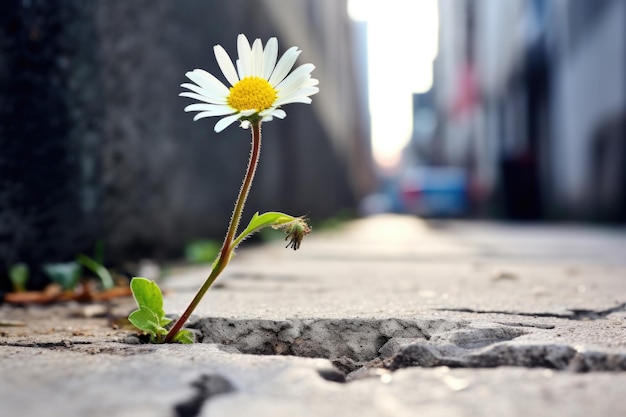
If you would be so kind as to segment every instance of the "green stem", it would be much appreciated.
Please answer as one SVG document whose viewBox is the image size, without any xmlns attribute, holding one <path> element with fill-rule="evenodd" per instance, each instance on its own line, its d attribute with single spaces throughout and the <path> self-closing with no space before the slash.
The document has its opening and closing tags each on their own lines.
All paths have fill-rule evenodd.
<svg viewBox="0 0 626 417">
<path fill-rule="evenodd" d="M 257 167 L 260 153 L 261 141 L 261 122 L 258 121 L 251 124 L 252 134 L 252 147 L 246 173 L 241 187 L 229 225 L 227 233 L 218 258 L 210 274 L 187 308 L 170 330 L 165 338 L 165 342 L 171 342 L 189 318 L 203 297 L 229 262 L 233 251 L 236 246 L 233 242 L 241 217 L 244 207 Z"/>
</svg>

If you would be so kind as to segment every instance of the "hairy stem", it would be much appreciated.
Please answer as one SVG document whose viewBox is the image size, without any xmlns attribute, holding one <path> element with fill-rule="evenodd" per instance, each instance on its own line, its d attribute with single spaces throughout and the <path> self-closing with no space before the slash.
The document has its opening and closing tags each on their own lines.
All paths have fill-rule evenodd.
<svg viewBox="0 0 626 417">
<path fill-rule="evenodd" d="M 189 318 L 203 297 L 229 262 L 235 247 L 233 243 L 245 204 L 257 167 L 260 153 L 261 141 L 261 121 L 251 123 L 252 139 L 251 151 L 245 176 L 237 198 L 226 236 L 218 257 L 209 276 L 197 293 L 187 308 L 168 333 L 164 342 L 171 342 Z"/>
</svg>

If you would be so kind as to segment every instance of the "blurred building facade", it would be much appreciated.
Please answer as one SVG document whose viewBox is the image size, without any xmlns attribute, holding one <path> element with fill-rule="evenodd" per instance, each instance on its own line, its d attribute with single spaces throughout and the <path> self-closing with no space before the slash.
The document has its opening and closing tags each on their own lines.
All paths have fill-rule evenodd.
<svg viewBox="0 0 626 417">
<path fill-rule="evenodd" d="M 367 101 L 352 52 L 353 32 L 344 1 L 312 0 L 285 2 L 278 0 L 245 1 L 163 0 L 114 0 L 87 2 L 72 0 L 61 2 L 9 0 L 0 4 L 0 271 L 17 262 L 37 263 L 70 260 L 79 252 L 89 252 L 97 240 L 104 242 L 109 260 L 175 256 L 191 239 L 223 236 L 245 168 L 249 150 L 249 133 L 233 126 L 217 136 L 212 130 L 217 118 L 195 122 L 182 109 L 191 101 L 178 97 L 185 72 L 199 67 L 222 77 L 213 54 L 213 45 L 221 44 L 235 57 L 237 35 L 244 32 L 250 39 L 277 36 L 281 53 L 294 44 L 304 50 L 298 63 L 315 63 L 314 77 L 320 80 L 320 92 L 309 106 L 294 104 L 287 109 L 288 118 L 264 125 L 264 145 L 256 180 L 248 202 L 247 218 L 255 211 L 278 210 L 321 219 L 351 206 L 375 184 L 369 151 L 369 122 L 366 118 Z"/>
<path fill-rule="evenodd" d="M 435 64 L 435 104 L 438 122 L 434 138 L 429 145 L 427 159 L 430 164 L 459 166 L 467 169 L 470 177 L 470 195 L 479 213 L 522 219 L 569 218 L 626 222 L 626 2 L 619 0 L 588 1 L 584 0 L 440 0 L 440 51 Z"/>
</svg>

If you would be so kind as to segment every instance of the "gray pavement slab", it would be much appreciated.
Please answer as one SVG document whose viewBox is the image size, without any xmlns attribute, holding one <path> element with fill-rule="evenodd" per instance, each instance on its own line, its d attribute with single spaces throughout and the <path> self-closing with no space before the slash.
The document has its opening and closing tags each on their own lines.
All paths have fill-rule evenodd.
<svg viewBox="0 0 626 417">
<path fill-rule="evenodd" d="M 201 303 L 190 323 L 200 342 L 192 346 L 134 344 L 127 330 L 112 328 L 107 318 L 78 318 L 82 306 L 72 305 L 30 309 L 0 308 L 0 318 L 25 322 L 23 327 L 0 327 L 0 403 L 5 415 L 270 416 L 528 416 L 626 416 L 626 230 L 572 225 L 508 225 L 485 222 L 425 221 L 413 217 L 381 216 L 351 222 L 335 230 L 314 232 L 296 253 L 285 248 L 281 241 L 240 250 L 219 281 Z M 180 314 L 209 271 L 206 267 L 174 269 L 165 282 L 167 313 Z M 107 307 L 112 315 L 125 315 L 133 308 L 130 300 L 118 300 Z"/>
</svg>

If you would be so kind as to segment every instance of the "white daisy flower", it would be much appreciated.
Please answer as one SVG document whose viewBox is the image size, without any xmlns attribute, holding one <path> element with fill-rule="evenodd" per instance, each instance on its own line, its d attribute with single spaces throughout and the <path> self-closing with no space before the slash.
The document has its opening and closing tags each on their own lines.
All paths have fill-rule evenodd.
<svg viewBox="0 0 626 417">
<path fill-rule="evenodd" d="M 180 92 L 180 96 L 189 97 L 203 102 L 189 105 L 185 108 L 186 112 L 197 111 L 193 121 L 212 116 L 225 116 L 215 124 L 215 131 L 220 132 L 237 120 L 241 120 L 241 126 L 247 128 L 251 122 L 270 121 L 275 117 L 281 119 L 286 118 L 286 113 L 279 107 L 289 103 L 311 103 L 310 96 L 318 92 L 318 80 L 311 78 L 310 72 L 315 68 L 313 64 L 304 64 L 289 73 L 301 51 L 296 47 L 289 48 L 277 62 L 278 44 L 276 37 L 270 38 L 263 49 L 261 39 L 256 39 L 251 46 L 245 35 L 239 34 L 237 41 L 238 57 L 235 68 L 227 52 L 219 44 L 213 48 L 218 64 L 226 79 L 233 86 L 229 88 L 211 74 L 201 69 L 196 69 L 185 74 L 193 83 L 185 83 L 180 86 L 192 91 Z"/>
</svg>

